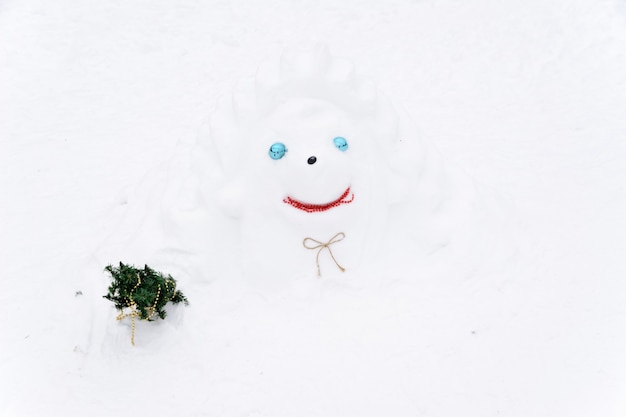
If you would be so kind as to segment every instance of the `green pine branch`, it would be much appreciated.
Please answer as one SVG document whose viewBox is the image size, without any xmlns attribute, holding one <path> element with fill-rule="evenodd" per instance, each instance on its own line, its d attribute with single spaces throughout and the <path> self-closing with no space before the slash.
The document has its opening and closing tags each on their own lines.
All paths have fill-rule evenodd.
<svg viewBox="0 0 626 417">
<path fill-rule="evenodd" d="M 108 294 L 102 297 L 113 302 L 116 308 L 121 311 L 134 305 L 139 318 L 152 321 L 155 315 L 162 319 L 166 317 L 165 305 L 170 302 L 174 304 L 183 303 L 188 306 L 188 300 L 182 292 L 176 289 L 176 281 L 168 274 L 167 276 L 150 268 L 146 265 L 142 270 L 131 265 L 127 265 L 120 262 L 118 267 L 109 265 L 104 269 L 111 274 L 113 280 L 108 289 Z"/>
</svg>

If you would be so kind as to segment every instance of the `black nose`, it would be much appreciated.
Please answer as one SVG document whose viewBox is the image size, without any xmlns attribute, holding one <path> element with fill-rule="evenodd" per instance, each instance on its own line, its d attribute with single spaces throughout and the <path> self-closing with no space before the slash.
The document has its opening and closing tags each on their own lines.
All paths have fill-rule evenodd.
<svg viewBox="0 0 626 417">
<path fill-rule="evenodd" d="M 312 156 L 308 158 L 307 163 L 311 165 L 315 163 L 317 160 L 318 159 L 314 156 Z"/>
</svg>

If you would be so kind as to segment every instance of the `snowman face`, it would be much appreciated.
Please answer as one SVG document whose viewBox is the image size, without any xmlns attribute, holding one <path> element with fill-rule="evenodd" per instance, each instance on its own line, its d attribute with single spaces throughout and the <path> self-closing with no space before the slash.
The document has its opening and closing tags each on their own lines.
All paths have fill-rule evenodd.
<svg viewBox="0 0 626 417">
<path fill-rule="evenodd" d="M 352 145 L 351 140 L 355 132 L 349 119 L 340 109 L 325 101 L 309 99 L 292 99 L 275 109 L 264 121 L 261 129 L 265 147 L 262 152 L 259 144 L 255 149 L 256 158 L 263 158 L 263 163 L 259 165 L 256 175 L 269 181 L 266 196 L 274 203 L 290 209 L 311 213 L 331 211 L 351 203 L 354 199 L 353 183 L 355 172 L 355 157 L 358 153 L 359 145 Z"/>
</svg>

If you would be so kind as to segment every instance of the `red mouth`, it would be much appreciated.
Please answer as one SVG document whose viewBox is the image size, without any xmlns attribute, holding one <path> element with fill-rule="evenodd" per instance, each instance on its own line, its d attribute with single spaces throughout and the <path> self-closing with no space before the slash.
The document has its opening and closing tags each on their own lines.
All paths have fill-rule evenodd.
<svg viewBox="0 0 626 417">
<path fill-rule="evenodd" d="M 316 212 L 322 212 L 338 206 L 343 204 L 347 204 L 351 203 L 354 199 L 354 194 L 351 195 L 350 199 L 347 198 L 350 193 L 350 187 L 348 187 L 342 195 L 337 199 L 329 203 L 323 204 L 312 204 L 301 202 L 292 198 L 288 196 L 282 201 L 298 209 L 309 213 Z"/>
</svg>

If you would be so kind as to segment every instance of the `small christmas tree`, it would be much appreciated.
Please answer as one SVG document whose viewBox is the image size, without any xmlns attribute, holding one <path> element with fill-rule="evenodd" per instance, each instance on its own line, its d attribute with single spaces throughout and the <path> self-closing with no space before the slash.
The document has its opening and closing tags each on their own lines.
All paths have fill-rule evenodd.
<svg viewBox="0 0 626 417">
<path fill-rule="evenodd" d="M 150 321 L 155 320 L 155 315 L 162 319 L 166 317 L 165 305 L 169 302 L 176 304 L 182 302 L 188 306 L 188 301 L 181 291 L 176 289 L 176 281 L 169 274 L 165 276 L 161 273 L 154 270 L 145 265 L 143 269 L 139 269 L 131 265 L 126 265 L 120 262 L 118 267 L 109 265 L 104 269 L 111 274 L 113 281 L 108 289 L 108 294 L 102 297 L 115 303 L 115 307 L 119 310 L 118 321 L 131 316 L 132 332 L 131 341 L 134 346 L 135 318 Z M 124 313 L 125 309 L 130 309 L 130 313 Z"/>
</svg>

